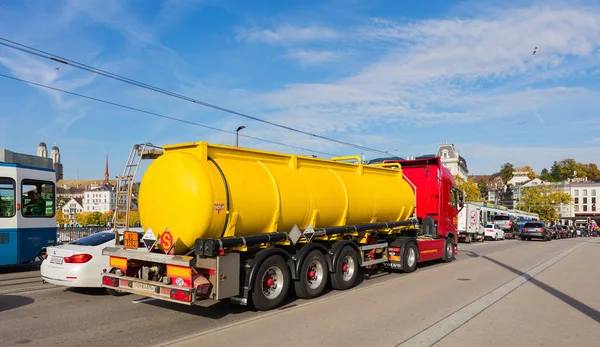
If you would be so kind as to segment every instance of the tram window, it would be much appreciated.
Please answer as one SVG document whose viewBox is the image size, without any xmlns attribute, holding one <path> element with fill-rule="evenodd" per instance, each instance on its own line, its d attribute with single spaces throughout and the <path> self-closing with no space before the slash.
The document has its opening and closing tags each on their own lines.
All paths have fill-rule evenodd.
<svg viewBox="0 0 600 347">
<path fill-rule="evenodd" d="M 22 197 L 21 201 L 22 209 L 21 209 L 23 217 L 53 217 L 55 214 L 55 208 L 54 204 L 55 200 L 55 185 L 51 182 L 26 179 L 22 181 Z"/>
<path fill-rule="evenodd" d="M 15 181 L 11 178 L 4 177 L 0 177 L 0 218 L 9 218 L 15 216 Z"/>
</svg>

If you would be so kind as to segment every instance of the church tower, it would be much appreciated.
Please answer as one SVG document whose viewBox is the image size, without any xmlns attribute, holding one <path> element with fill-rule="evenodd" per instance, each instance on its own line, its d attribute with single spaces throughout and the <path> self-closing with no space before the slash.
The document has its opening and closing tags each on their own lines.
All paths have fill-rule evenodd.
<svg viewBox="0 0 600 347">
<path fill-rule="evenodd" d="M 53 160 L 53 164 L 56 165 L 56 164 L 60 164 L 60 151 L 55 142 L 54 145 L 51 150 L 51 159 Z"/>
<path fill-rule="evenodd" d="M 108 153 L 106 156 L 105 171 L 104 176 L 105 182 L 108 182 L 109 180 L 109 168 L 108 157 Z"/>
<path fill-rule="evenodd" d="M 41 141 L 38 146 L 37 152 L 37 156 L 47 158 L 48 156 L 48 152 L 47 147 L 42 137 Z"/>
</svg>

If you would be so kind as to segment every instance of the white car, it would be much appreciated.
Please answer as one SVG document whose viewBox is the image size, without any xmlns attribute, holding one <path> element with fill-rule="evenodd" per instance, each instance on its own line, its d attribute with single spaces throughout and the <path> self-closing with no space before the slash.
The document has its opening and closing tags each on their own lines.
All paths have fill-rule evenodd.
<svg viewBox="0 0 600 347">
<path fill-rule="evenodd" d="M 503 240 L 505 239 L 504 231 L 496 224 L 488 224 L 484 226 L 484 237 L 486 238 L 490 238 L 496 241 L 500 239 Z"/>
<path fill-rule="evenodd" d="M 42 263 L 40 268 L 42 280 L 51 284 L 69 287 L 101 287 L 101 276 L 103 272 L 110 270 L 109 263 L 109 257 L 101 254 L 104 248 L 114 246 L 114 240 L 115 236 L 113 231 L 101 231 L 96 233 L 71 242 L 67 244 L 57 246 L 47 247 L 46 252 L 46 258 Z M 128 230 L 143 233 L 142 228 L 131 228 Z"/>
</svg>

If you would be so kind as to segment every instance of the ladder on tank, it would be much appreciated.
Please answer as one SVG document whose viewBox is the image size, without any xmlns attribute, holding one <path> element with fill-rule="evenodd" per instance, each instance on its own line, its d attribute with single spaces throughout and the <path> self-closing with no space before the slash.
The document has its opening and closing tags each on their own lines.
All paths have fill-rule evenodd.
<svg viewBox="0 0 600 347">
<path fill-rule="evenodd" d="M 133 187 L 140 164 L 143 159 L 155 159 L 162 155 L 163 151 L 161 147 L 155 146 L 149 143 L 143 144 L 135 144 L 130 152 L 122 175 L 117 175 L 116 196 L 115 206 L 113 218 L 113 229 L 115 233 L 115 241 L 117 246 L 120 243 L 118 230 L 121 228 L 128 229 L 133 193 Z"/>
</svg>

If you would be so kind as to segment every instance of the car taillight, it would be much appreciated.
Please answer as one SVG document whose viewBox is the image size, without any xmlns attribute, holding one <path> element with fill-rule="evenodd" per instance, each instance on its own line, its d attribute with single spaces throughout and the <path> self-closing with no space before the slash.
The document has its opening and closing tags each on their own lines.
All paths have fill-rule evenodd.
<svg viewBox="0 0 600 347">
<path fill-rule="evenodd" d="M 527 228 L 523 228 L 522 231 L 527 231 Z"/>
<path fill-rule="evenodd" d="M 64 260 L 65 263 L 85 263 L 87 262 L 93 258 L 92 255 L 88 254 L 76 254 L 74 255 L 69 257 L 65 257 Z"/>
<path fill-rule="evenodd" d="M 541 228 L 541 232 L 545 232 L 545 228 Z"/>
</svg>

